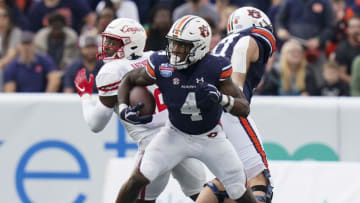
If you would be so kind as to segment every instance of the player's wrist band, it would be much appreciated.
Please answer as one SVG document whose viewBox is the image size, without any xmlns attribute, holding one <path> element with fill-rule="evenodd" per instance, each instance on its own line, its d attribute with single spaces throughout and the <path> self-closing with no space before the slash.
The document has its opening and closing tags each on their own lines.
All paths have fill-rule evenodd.
<svg viewBox="0 0 360 203">
<path fill-rule="evenodd" d="M 234 105 L 234 98 L 231 96 L 227 95 L 223 95 L 222 98 L 221 102 L 220 103 L 224 108 L 227 112 L 230 112 Z"/>
<path fill-rule="evenodd" d="M 119 106 L 119 114 L 121 114 L 121 113 L 124 109 L 128 108 L 128 105 L 123 103 L 122 102 Z"/>
<path fill-rule="evenodd" d="M 222 100 L 221 98 L 220 104 L 223 106 L 225 106 L 229 104 L 229 96 L 227 95 L 222 95 Z"/>
</svg>

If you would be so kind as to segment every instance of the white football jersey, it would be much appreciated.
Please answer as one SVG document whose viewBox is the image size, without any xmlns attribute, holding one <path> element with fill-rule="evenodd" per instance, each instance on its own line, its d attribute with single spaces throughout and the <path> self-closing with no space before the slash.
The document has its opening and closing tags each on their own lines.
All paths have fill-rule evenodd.
<svg viewBox="0 0 360 203">
<path fill-rule="evenodd" d="M 134 60 L 123 59 L 119 60 L 114 60 L 103 65 L 96 77 L 96 83 L 98 90 L 99 96 L 113 96 L 117 95 L 119 85 L 122 79 L 126 73 L 136 68 L 145 67 L 147 62 L 148 57 L 154 52 L 145 52 L 143 56 Z M 154 135 L 158 132 L 160 127 L 164 126 L 165 122 L 168 118 L 168 112 L 166 107 L 163 101 L 161 93 L 156 85 L 150 85 L 152 86 L 147 86 L 148 90 L 153 94 L 156 102 L 156 107 L 152 122 L 144 125 L 136 125 L 130 124 L 121 120 L 129 136 L 130 136 L 138 143 L 139 148 L 143 148 L 147 145 L 148 141 L 145 143 L 142 142 L 146 136 L 147 137 Z M 115 105 L 114 111 L 118 116 L 118 105 Z"/>
</svg>

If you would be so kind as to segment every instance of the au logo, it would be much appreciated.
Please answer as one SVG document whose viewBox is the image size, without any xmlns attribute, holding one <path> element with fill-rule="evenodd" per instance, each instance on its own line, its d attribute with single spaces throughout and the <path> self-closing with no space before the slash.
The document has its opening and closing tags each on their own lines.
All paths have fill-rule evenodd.
<svg viewBox="0 0 360 203">
<path fill-rule="evenodd" d="M 209 30 L 207 26 L 203 25 L 199 27 L 200 31 L 200 35 L 205 38 L 209 36 Z"/>
</svg>

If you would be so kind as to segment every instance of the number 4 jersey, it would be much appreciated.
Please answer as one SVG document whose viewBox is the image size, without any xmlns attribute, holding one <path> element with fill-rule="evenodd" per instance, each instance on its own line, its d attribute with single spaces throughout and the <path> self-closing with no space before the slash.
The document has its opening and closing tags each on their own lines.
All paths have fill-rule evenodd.
<svg viewBox="0 0 360 203">
<path fill-rule="evenodd" d="M 96 83 L 98 90 L 100 96 L 113 96 L 117 95 L 119 85 L 122 79 L 126 73 L 136 68 L 145 67 L 147 62 L 147 59 L 152 52 L 145 52 L 143 56 L 134 60 L 123 59 L 121 60 L 114 60 L 105 64 L 100 70 L 96 78 Z M 154 95 L 156 102 L 156 107 L 152 122 L 144 125 L 133 125 L 126 122 L 122 122 L 129 136 L 131 136 L 138 144 L 141 149 L 144 146 L 139 143 L 146 137 L 155 134 L 157 130 L 164 125 L 166 120 L 167 120 L 168 114 L 165 104 L 163 104 L 161 94 L 157 86 L 152 84 L 151 86 L 147 86 L 148 90 Z M 116 104 L 114 111 L 118 115 L 118 109 Z"/>
<path fill-rule="evenodd" d="M 219 83 L 231 76 L 232 68 L 228 59 L 207 54 L 199 61 L 185 69 L 178 70 L 170 64 L 165 52 L 158 52 L 151 55 L 148 61 L 147 70 L 148 75 L 155 80 L 162 94 L 165 103 L 169 112 L 169 119 L 174 126 L 184 132 L 190 134 L 200 134 L 208 132 L 216 126 L 219 122 L 223 107 L 219 104 L 215 104 L 210 108 L 204 109 L 198 106 L 199 98 L 196 98 L 195 94 L 196 88 L 199 83 L 206 82 L 217 87 Z"/>
</svg>

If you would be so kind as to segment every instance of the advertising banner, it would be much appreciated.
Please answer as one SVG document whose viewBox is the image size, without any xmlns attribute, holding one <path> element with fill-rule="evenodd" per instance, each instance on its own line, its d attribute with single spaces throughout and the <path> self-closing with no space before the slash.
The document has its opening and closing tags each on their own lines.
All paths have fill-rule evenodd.
<svg viewBox="0 0 360 203">
<path fill-rule="evenodd" d="M 0 94 L 0 203 L 98 203 L 102 201 L 104 186 L 104 178 L 109 176 L 105 170 L 109 158 L 115 158 L 132 157 L 138 147 L 126 134 L 123 127 L 115 115 L 101 133 L 92 133 L 83 119 L 80 98 L 75 94 Z M 267 97 L 255 97 L 251 106 L 251 114 L 261 134 L 265 150 L 270 160 L 309 160 L 332 161 L 360 161 L 360 148 L 355 146 L 360 141 L 360 127 L 358 123 L 360 119 L 360 99 L 346 98 L 313 98 L 283 97 L 279 98 Z M 299 179 L 307 174 L 298 173 Z"/>
</svg>

